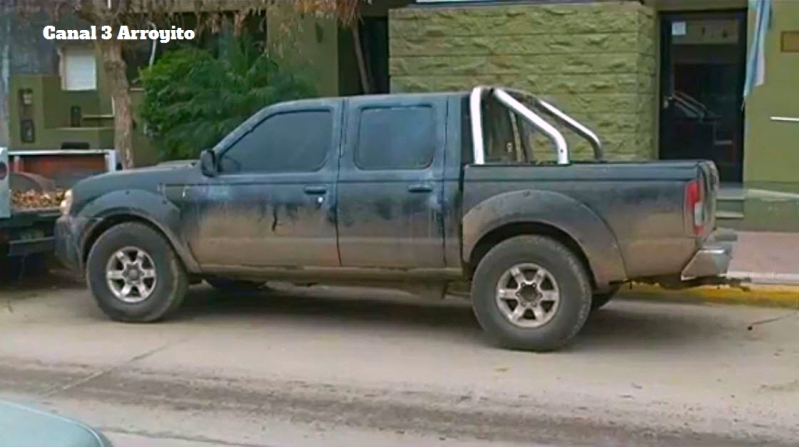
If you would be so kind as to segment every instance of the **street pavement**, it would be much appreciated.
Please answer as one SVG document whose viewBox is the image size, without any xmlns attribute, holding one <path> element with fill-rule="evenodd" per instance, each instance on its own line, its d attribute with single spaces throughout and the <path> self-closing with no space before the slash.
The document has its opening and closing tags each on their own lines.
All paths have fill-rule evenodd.
<svg viewBox="0 0 799 447">
<path fill-rule="evenodd" d="M 617 300 L 595 314 L 570 348 L 556 353 L 538 354 L 503 350 L 487 344 L 466 302 L 456 299 L 432 303 L 398 293 L 359 289 L 286 289 L 247 296 L 229 297 L 202 286 L 195 286 L 175 319 L 154 325 L 119 324 L 104 319 L 83 287 L 66 280 L 37 280 L 27 284 L 0 284 L 0 398 L 35 404 L 79 419 L 104 431 L 120 447 L 307 446 L 670 446 L 799 445 L 799 316 L 790 309 Z"/>
</svg>

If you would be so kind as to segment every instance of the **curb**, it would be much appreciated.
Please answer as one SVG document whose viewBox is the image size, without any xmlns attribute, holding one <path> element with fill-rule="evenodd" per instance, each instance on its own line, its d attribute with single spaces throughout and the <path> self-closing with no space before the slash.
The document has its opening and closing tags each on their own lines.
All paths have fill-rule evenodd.
<svg viewBox="0 0 799 447">
<path fill-rule="evenodd" d="M 799 308 L 799 282 L 795 285 L 787 284 L 774 284 L 744 283 L 738 286 L 703 286 L 680 290 L 672 290 L 650 285 L 634 283 L 623 287 L 618 293 L 618 297 L 622 299 L 702 303 L 735 304 L 754 306 L 772 307 Z"/>
<path fill-rule="evenodd" d="M 793 273 L 765 273 L 757 272 L 731 271 L 726 276 L 732 279 L 738 280 L 744 283 L 785 286 L 799 286 L 799 274 Z"/>
</svg>

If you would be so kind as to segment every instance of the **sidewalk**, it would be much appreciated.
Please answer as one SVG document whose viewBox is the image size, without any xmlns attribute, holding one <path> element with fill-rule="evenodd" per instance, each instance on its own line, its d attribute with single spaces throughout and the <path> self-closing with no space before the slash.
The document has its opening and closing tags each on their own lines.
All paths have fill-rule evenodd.
<svg viewBox="0 0 799 447">
<path fill-rule="evenodd" d="M 671 299 L 679 301 L 695 301 L 799 308 L 799 233 L 789 233 L 734 231 L 738 238 L 734 245 L 732 260 L 727 277 L 740 281 L 740 286 L 709 286 L 675 291 L 647 285 L 635 284 L 629 288 L 623 288 L 619 295 L 629 298 L 658 299 Z"/>
<path fill-rule="evenodd" d="M 799 286 L 799 233 L 781 233 L 737 231 L 738 239 L 733 250 L 733 257 L 728 276 L 748 283 L 759 284 L 792 285 Z"/>
</svg>

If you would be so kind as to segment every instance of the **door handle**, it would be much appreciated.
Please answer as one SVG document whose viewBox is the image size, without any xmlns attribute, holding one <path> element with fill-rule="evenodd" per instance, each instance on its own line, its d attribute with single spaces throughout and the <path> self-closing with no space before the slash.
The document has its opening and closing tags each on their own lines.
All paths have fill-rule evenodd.
<svg viewBox="0 0 799 447">
<path fill-rule="evenodd" d="M 304 192 L 309 195 L 322 195 L 327 193 L 327 187 L 323 186 L 307 186 L 304 188 Z"/>
<path fill-rule="evenodd" d="M 408 189 L 409 192 L 415 193 L 432 192 L 433 188 L 433 186 L 432 185 L 424 184 L 415 184 L 409 186 Z"/>
</svg>

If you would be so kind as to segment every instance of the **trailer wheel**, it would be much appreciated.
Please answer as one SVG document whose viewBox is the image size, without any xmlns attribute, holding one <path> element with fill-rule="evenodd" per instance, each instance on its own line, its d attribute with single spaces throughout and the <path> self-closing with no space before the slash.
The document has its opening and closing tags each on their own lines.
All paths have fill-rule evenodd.
<svg viewBox="0 0 799 447">
<path fill-rule="evenodd" d="M 179 307 L 185 296 L 188 286 L 188 277 L 184 267 L 168 241 L 154 229 L 141 223 L 123 223 L 110 228 L 100 236 L 92 247 L 87 260 L 87 282 L 97 304 L 104 313 L 114 320 L 128 322 L 152 322 L 162 319 Z"/>
<path fill-rule="evenodd" d="M 550 351 L 563 347 L 576 335 L 583 326 L 590 312 L 591 302 L 591 289 L 588 277 L 579 259 L 567 247 L 552 239 L 540 236 L 525 235 L 511 238 L 496 245 L 483 258 L 477 268 L 472 283 L 473 310 L 480 324 L 490 337 L 503 346 L 513 349 L 537 351 Z"/>
</svg>

